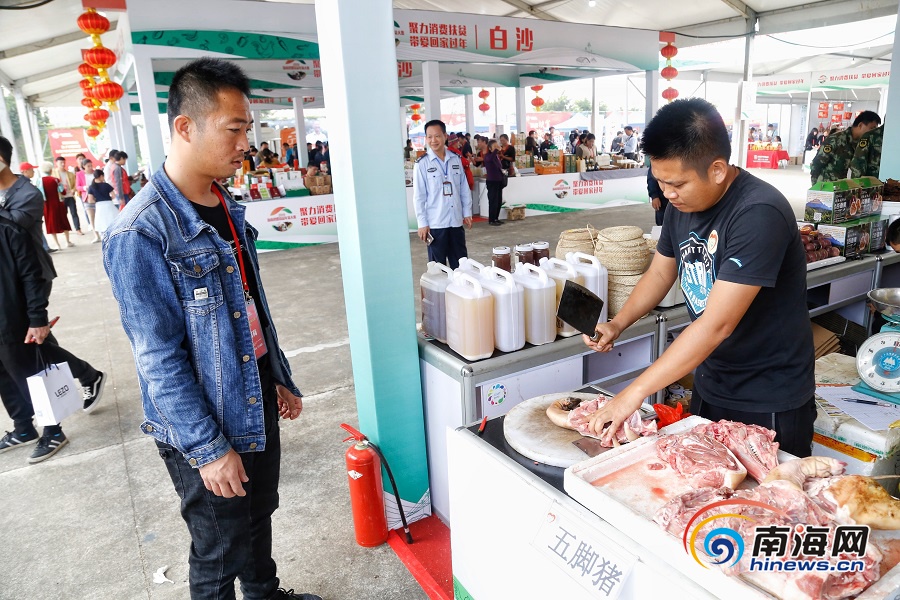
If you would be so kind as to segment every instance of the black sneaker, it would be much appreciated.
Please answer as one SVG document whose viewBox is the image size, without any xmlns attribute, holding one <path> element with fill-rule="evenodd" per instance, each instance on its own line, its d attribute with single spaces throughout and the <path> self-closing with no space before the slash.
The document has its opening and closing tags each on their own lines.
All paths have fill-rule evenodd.
<svg viewBox="0 0 900 600">
<path fill-rule="evenodd" d="M 83 409 L 85 413 L 90 413 L 94 411 L 98 404 L 104 388 L 106 377 L 103 372 L 98 372 L 98 376 L 94 382 L 82 387 L 83 405 Z"/>
<path fill-rule="evenodd" d="M 270 600 L 323 600 L 320 596 L 312 594 L 302 593 L 295 593 L 293 589 L 285 590 L 282 588 L 278 588 Z"/>
<path fill-rule="evenodd" d="M 0 453 L 1 453 L 14 448 L 31 444 L 36 442 L 39 436 L 36 430 L 28 433 L 7 432 L 0 440 Z"/>
<path fill-rule="evenodd" d="M 28 460 L 29 463 L 37 463 L 48 459 L 61 449 L 68 441 L 64 433 L 61 432 L 53 435 L 42 435 L 36 448 Z"/>
</svg>

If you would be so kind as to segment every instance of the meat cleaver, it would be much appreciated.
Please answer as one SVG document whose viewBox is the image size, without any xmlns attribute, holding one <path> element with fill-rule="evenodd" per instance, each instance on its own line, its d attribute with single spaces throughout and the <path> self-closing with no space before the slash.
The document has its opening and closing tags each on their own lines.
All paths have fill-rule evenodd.
<svg viewBox="0 0 900 600">
<path fill-rule="evenodd" d="M 579 439 L 572 442 L 572 443 L 590 457 L 592 458 L 610 449 L 601 445 L 601 443 L 599 439 L 588 437 L 583 437 Z"/>
<path fill-rule="evenodd" d="M 595 328 L 600 319 L 604 303 L 598 296 L 586 288 L 570 280 L 566 280 L 557 311 L 557 317 L 571 326 L 588 336 L 594 342 L 599 341 L 600 337 Z"/>
</svg>

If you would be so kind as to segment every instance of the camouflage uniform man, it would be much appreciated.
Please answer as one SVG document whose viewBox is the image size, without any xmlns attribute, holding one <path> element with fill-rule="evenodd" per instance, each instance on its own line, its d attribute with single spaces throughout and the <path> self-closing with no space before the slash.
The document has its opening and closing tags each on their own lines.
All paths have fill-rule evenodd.
<svg viewBox="0 0 900 600">
<path fill-rule="evenodd" d="M 865 134 L 861 137 L 850 166 L 851 172 L 851 177 L 855 178 L 867 176 L 877 178 L 879 177 L 882 148 L 884 125 L 882 125 Z"/>
<path fill-rule="evenodd" d="M 832 134 L 825 139 L 811 165 L 811 180 L 812 184 L 824 181 L 833 181 L 845 179 L 859 141 L 862 135 L 881 125 L 881 118 L 872 111 L 863 111 L 855 120 L 849 129 Z"/>
</svg>

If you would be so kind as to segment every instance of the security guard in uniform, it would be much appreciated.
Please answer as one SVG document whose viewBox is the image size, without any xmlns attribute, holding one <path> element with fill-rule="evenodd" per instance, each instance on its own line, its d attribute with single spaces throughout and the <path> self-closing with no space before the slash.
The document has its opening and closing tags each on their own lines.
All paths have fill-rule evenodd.
<svg viewBox="0 0 900 600">
<path fill-rule="evenodd" d="M 851 177 L 856 178 L 865 176 L 879 178 L 884 126 L 882 125 L 865 134 L 861 137 L 850 166 L 851 172 Z"/>
<path fill-rule="evenodd" d="M 825 139 L 811 165 L 811 180 L 812 184 L 824 181 L 833 181 L 845 179 L 859 141 L 863 135 L 881 125 L 881 119 L 874 111 L 863 111 L 855 120 L 849 129 L 832 134 Z"/>
</svg>

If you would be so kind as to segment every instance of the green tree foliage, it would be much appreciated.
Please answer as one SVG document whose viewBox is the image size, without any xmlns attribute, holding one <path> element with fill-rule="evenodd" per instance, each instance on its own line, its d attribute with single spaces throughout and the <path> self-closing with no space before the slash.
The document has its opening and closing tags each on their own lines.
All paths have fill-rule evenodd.
<svg viewBox="0 0 900 600">
<path fill-rule="evenodd" d="M 569 98 L 564 93 L 557 98 L 552 100 L 547 100 L 541 110 L 548 111 L 571 112 L 591 112 L 592 104 L 591 100 L 587 98 L 583 98 L 575 100 Z M 597 103 L 599 113 L 603 113 L 608 111 L 608 106 L 602 101 Z"/>
</svg>

